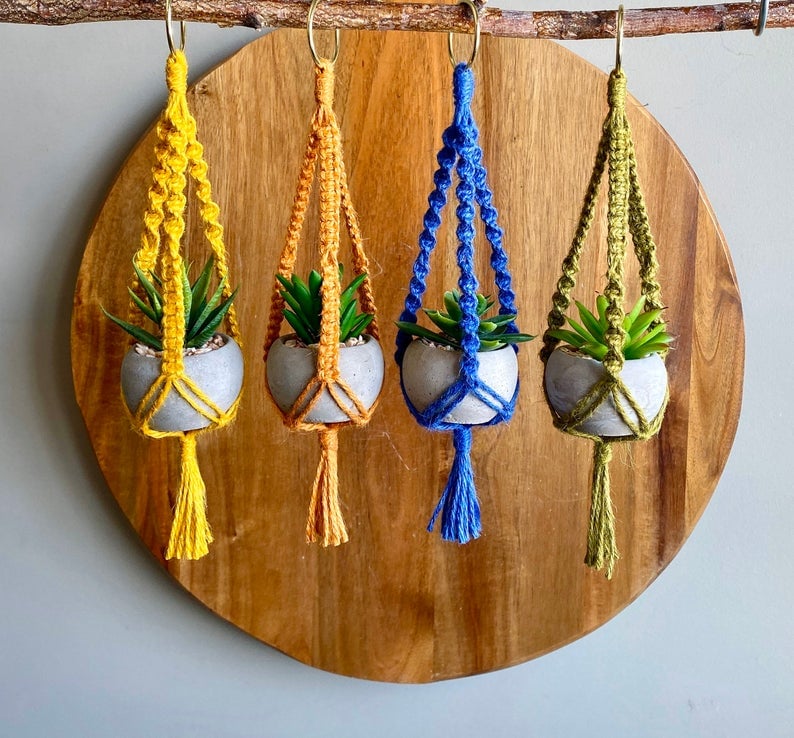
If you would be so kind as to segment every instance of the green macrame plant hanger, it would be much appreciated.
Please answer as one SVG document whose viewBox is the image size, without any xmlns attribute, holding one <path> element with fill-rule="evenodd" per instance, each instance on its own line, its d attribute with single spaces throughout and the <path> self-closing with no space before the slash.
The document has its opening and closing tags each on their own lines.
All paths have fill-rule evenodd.
<svg viewBox="0 0 794 738">
<path fill-rule="evenodd" d="M 646 310 L 662 309 L 656 250 L 638 177 L 636 156 L 626 112 L 626 78 L 619 65 L 611 72 L 608 83 L 608 101 L 609 107 L 577 229 L 570 249 L 562 264 L 562 275 L 558 282 L 540 356 L 545 365 L 560 340 L 550 333 L 562 328 L 576 282 L 582 251 L 595 214 L 599 189 L 606 166 L 608 174 L 607 240 L 607 282 L 603 294 L 607 301 L 605 340 L 608 350 L 602 362 L 604 369 L 602 376 L 566 415 L 552 411 L 555 426 L 564 432 L 594 440 L 594 460 L 589 528 L 585 564 L 596 569 L 605 569 L 606 578 L 611 578 L 619 556 L 615 538 L 615 519 L 610 494 L 609 466 L 613 443 L 651 438 L 660 428 L 669 396 L 666 389 L 663 403 L 655 417 L 647 419 L 621 378 L 627 333 L 624 329 L 624 267 L 628 233 L 632 237 Z M 602 404 L 610 401 L 632 433 L 618 437 L 603 437 L 583 431 L 581 426 Z M 660 317 L 650 325 L 651 329 L 665 324 Z"/>
</svg>

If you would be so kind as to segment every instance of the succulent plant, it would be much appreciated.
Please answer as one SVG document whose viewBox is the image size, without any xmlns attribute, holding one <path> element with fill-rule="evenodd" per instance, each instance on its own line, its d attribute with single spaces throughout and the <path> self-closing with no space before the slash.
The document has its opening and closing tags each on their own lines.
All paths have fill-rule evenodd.
<svg viewBox="0 0 794 738">
<path fill-rule="evenodd" d="M 644 295 L 639 298 L 630 312 L 625 315 L 623 327 L 627 334 L 623 350 L 623 357 L 628 360 L 643 358 L 651 354 L 666 350 L 674 338 L 666 332 L 666 326 L 664 322 L 659 321 L 663 311 L 659 309 L 644 311 L 646 299 Z M 567 322 L 573 330 L 562 329 L 549 331 L 550 336 L 566 343 L 582 353 L 602 361 L 609 350 L 604 337 L 608 326 L 606 312 L 608 302 L 605 296 L 599 295 L 596 300 L 597 317 L 578 300 L 576 303 L 581 323 L 567 316 Z"/>
<path fill-rule="evenodd" d="M 463 333 L 460 323 L 462 312 L 460 305 L 460 291 L 454 290 L 445 292 L 444 301 L 446 312 L 424 309 L 425 315 L 440 329 L 437 333 L 414 322 L 396 321 L 398 328 L 408 334 L 427 339 L 438 344 L 460 350 Z M 508 344 L 530 341 L 535 337 L 527 334 L 506 331 L 509 324 L 516 318 L 516 314 L 505 314 L 488 317 L 484 314 L 495 304 L 494 300 L 478 293 L 476 313 L 479 318 L 478 336 L 480 343 L 478 351 L 491 351 L 499 349 Z"/>
<path fill-rule="evenodd" d="M 188 268 L 182 263 L 182 280 L 185 311 L 185 334 L 183 344 L 184 348 L 197 348 L 202 346 L 212 338 L 229 309 L 237 293 L 237 289 L 225 300 L 221 300 L 226 281 L 224 277 L 210 296 L 209 288 L 213 270 L 214 258 L 211 254 L 198 278 L 191 284 L 188 278 Z M 158 287 L 162 288 L 162 280 L 153 272 L 151 280 L 133 261 L 133 267 L 147 299 L 143 300 L 130 288 L 128 288 L 132 301 L 143 314 L 162 331 L 163 305 L 163 297 Z M 108 313 L 103 307 L 105 315 L 139 342 L 157 351 L 163 350 L 161 337 Z"/>
<path fill-rule="evenodd" d="M 318 343 L 320 339 L 322 308 L 321 288 L 323 283 L 322 275 L 313 269 L 306 282 L 294 273 L 289 280 L 281 275 L 275 275 L 283 288 L 280 293 L 289 307 L 283 308 L 283 314 L 301 341 L 307 346 Z M 352 338 L 358 338 L 374 319 L 374 314 L 357 312 L 358 302 L 355 297 L 357 291 L 368 275 L 360 274 L 343 289 L 340 296 L 340 343 L 344 343 Z M 343 267 L 340 263 L 339 267 L 340 281 L 343 274 Z"/>
</svg>

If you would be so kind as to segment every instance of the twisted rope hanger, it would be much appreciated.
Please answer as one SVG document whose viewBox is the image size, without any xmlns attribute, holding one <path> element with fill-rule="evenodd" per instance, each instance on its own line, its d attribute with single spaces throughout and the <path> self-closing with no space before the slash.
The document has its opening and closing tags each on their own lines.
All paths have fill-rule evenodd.
<svg viewBox="0 0 794 738">
<path fill-rule="evenodd" d="M 197 559 L 207 554 L 213 538 L 206 516 L 206 491 L 198 465 L 196 447 L 197 435 L 215 427 L 227 426 L 235 418 L 240 396 L 228 410 L 218 407 L 185 371 L 183 346 L 186 320 L 182 278 L 183 262 L 180 245 L 185 232 L 186 187 L 188 175 L 195 181 L 200 216 L 204 226 L 204 233 L 214 256 L 214 268 L 219 280 L 224 280 L 223 297 L 227 300 L 231 295 L 222 227 L 219 222 L 219 207 L 213 200 L 202 144 L 198 141 L 196 123 L 187 105 L 187 61 L 183 52 L 185 37 L 183 26 L 180 47 L 175 48 L 171 32 L 170 2 L 167 6 L 166 25 L 170 54 L 166 63 L 166 79 L 169 92 L 167 104 L 157 125 L 157 143 L 140 246 L 133 260 L 142 272 L 151 278 L 158 266 L 163 286 L 162 355 L 160 374 L 145 394 L 132 414 L 132 425 L 143 435 L 153 438 L 179 437 L 181 447 L 180 477 L 171 532 L 165 558 Z M 176 394 L 208 422 L 207 428 L 188 431 L 160 431 L 152 427 L 153 420 L 172 393 Z M 235 307 L 231 306 L 225 318 L 229 337 L 240 343 Z M 133 277 L 131 289 L 139 292 L 138 280 Z M 130 310 L 131 320 L 137 320 L 138 311 Z"/>
<path fill-rule="evenodd" d="M 288 229 L 286 242 L 281 254 L 277 274 L 288 279 L 293 272 L 316 169 L 319 177 L 319 239 L 318 246 L 322 279 L 322 314 L 315 374 L 283 418 L 285 425 L 292 430 L 320 432 L 321 456 L 313 487 L 306 529 L 307 541 L 335 547 L 349 540 L 338 497 L 338 430 L 347 425 L 364 425 L 369 422 L 375 407 L 367 408 L 340 374 L 340 298 L 341 288 L 338 262 L 343 214 L 351 246 L 353 275 L 367 274 L 358 291 L 362 311 L 377 315 L 369 274 L 369 265 L 357 216 L 351 199 L 343 157 L 341 135 L 333 104 L 335 78 L 334 63 L 339 51 L 339 34 L 331 60 L 320 57 L 315 48 L 312 21 L 318 0 L 313 0 L 307 29 L 310 49 L 315 67 L 315 97 L 317 105 L 313 116 Z M 279 338 L 285 304 L 280 283 L 276 277 L 272 293 L 270 315 L 264 349 L 265 361 L 274 342 Z M 323 395 L 328 395 L 349 420 L 345 422 L 326 424 L 306 421 L 310 413 Z M 379 335 L 376 317 L 365 331 L 377 341 Z"/>
<path fill-rule="evenodd" d="M 763 3 L 751 2 L 635 9 L 626 13 L 626 37 L 645 37 L 671 34 L 720 32 L 794 27 L 794 0 L 778 0 L 768 3 L 766 22 L 762 22 Z M 370 2 L 366 0 L 326 3 L 317 15 L 316 27 L 355 30 L 446 32 L 465 32 L 469 27 L 468 15 L 456 5 L 413 2 Z M 566 40 L 615 38 L 614 10 L 587 11 L 573 10 L 517 11 L 485 6 L 481 3 L 482 33 L 493 36 Z M 0 22 L 47 25 L 64 25 L 87 22 L 162 19 L 162 6 L 145 0 L 110 0 L 100 3 L 95 0 L 53 0 L 44 4 L 34 0 L 0 0 Z M 306 28 L 308 3 L 292 0 L 207 0 L 198 4 L 187 0 L 176 0 L 175 11 L 179 19 L 192 22 L 214 23 L 223 26 L 243 26 L 258 30 L 269 28 Z"/>
<path fill-rule="evenodd" d="M 432 531 L 439 515 L 441 519 L 441 535 L 444 540 L 465 543 L 481 535 L 480 505 L 477 496 L 471 459 L 472 425 L 448 421 L 448 416 L 468 397 L 474 397 L 496 413 L 485 425 L 493 425 L 509 420 L 513 415 L 518 394 L 518 383 L 512 397 L 502 397 L 480 378 L 478 353 L 480 343 L 478 335 L 479 319 L 476 311 L 478 282 L 475 272 L 475 217 L 478 210 L 491 251 L 490 265 L 493 270 L 501 316 L 517 314 L 507 254 L 503 247 L 503 236 L 483 162 L 478 129 L 471 110 L 474 87 L 474 76 L 471 66 L 479 49 L 479 14 L 472 0 L 463 0 L 474 16 L 474 43 L 469 62 L 456 63 L 450 33 L 449 54 L 453 69 L 453 89 L 454 111 L 452 124 L 442 133 L 443 146 L 437 155 L 438 168 L 434 175 L 434 188 L 429 196 L 413 272 L 400 321 L 416 324 L 430 270 L 430 258 L 437 244 L 437 235 L 455 173 L 458 181 L 454 193 L 458 202 L 456 235 L 458 242 L 456 255 L 459 272 L 462 348 L 458 378 L 442 395 L 422 411 L 415 407 L 406 393 L 401 374 L 401 386 L 408 409 L 420 425 L 430 430 L 452 430 L 455 456 L 445 488 L 430 520 L 427 530 Z M 406 351 L 414 339 L 405 331 L 397 331 L 395 359 L 401 368 Z M 519 332 L 514 321 L 509 321 L 507 332 Z"/>
<path fill-rule="evenodd" d="M 609 111 L 605 120 L 577 229 L 569 251 L 562 264 L 562 275 L 557 284 L 540 355 L 544 365 L 560 341 L 550 333 L 564 325 L 585 242 L 594 218 L 600 185 L 606 168 L 608 181 L 607 229 L 607 283 L 603 293 L 607 300 L 605 340 L 609 348 L 603 361 L 604 374 L 576 404 L 569 413 L 559 416 L 553 413 L 554 425 L 567 434 L 590 439 L 594 442 L 592 493 L 586 564 L 596 569 L 605 569 L 607 578 L 611 578 L 619 555 L 615 540 L 614 519 L 610 493 L 609 463 L 612 456 L 612 443 L 648 439 L 660 430 L 669 396 L 667 392 L 661 408 L 654 418 L 646 418 L 639 404 L 620 376 L 625 362 L 623 351 L 627 335 L 624 329 L 624 266 L 628 234 L 632 237 L 639 268 L 641 290 L 649 310 L 662 308 L 655 243 L 652 236 L 646 207 L 639 183 L 636 155 L 626 112 L 626 78 L 622 68 L 622 36 L 619 31 L 616 43 L 616 64 L 607 82 Z M 605 438 L 583 431 L 582 426 L 605 402 L 610 402 L 630 431 L 629 437 Z M 618 11 L 617 26 L 620 32 L 622 5 Z M 651 328 L 663 323 L 661 318 L 651 324 Z"/>
</svg>

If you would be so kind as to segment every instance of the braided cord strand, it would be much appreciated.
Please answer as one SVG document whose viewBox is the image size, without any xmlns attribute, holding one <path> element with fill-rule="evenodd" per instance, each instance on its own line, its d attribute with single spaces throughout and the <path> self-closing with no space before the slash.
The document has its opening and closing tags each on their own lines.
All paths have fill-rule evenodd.
<svg viewBox="0 0 794 738">
<path fill-rule="evenodd" d="M 186 121 L 188 140 L 187 154 L 190 175 L 196 184 L 196 196 L 199 202 L 199 210 L 204 228 L 204 234 L 214 256 L 214 268 L 218 277 L 223 283 L 222 296 L 224 300 L 231 297 L 233 290 L 230 280 L 227 252 L 224 242 L 224 231 L 220 221 L 220 208 L 212 197 L 212 190 L 208 174 L 208 166 L 204 156 L 204 149 L 197 137 L 197 128 L 195 119 L 188 109 Z M 242 347 L 239 324 L 235 306 L 232 302 L 225 316 L 229 335 Z"/>
<path fill-rule="evenodd" d="M 609 468 L 613 444 L 652 437 L 660 429 L 668 399 L 667 394 L 658 414 L 649 421 L 621 377 L 625 359 L 623 353 L 627 335 L 623 326 L 625 289 L 624 266 L 627 247 L 627 235 L 631 234 L 640 269 L 641 287 L 648 309 L 662 308 L 658 280 L 658 260 L 638 177 L 636 157 L 626 110 L 626 77 L 620 68 L 610 74 L 608 85 L 609 111 L 605 119 L 592 174 L 588 185 L 578 226 L 570 249 L 563 262 L 562 271 L 552 302 L 540 357 L 545 364 L 559 341 L 549 333 L 563 326 L 575 284 L 584 244 L 594 218 L 600 184 L 606 167 L 608 183 L 607 219 L 607 281 L 604 294 L 607 300 L 605 342 L 608 350 L 603 361 L 605 373 L 565 416 L 554 416 L 554 424 L 564 432 L 594 441 L 591 508 L 585 563 L 594 569 L 603 569 L 608 580 L 612 577 L 619 554 L 615 537 L 615 518 L 611 497 Z M 605 401 L 610 401 L 632 435 L 619 438 L 603 438 L 583 431 L 581 427 Z"/>
<path fill-rule="evenodd" d="M 428 526 L 431 531 L 440 517 L 443 540 L 465 543 L 481 534 L 481 517 L 470 454 L 472 445 L 472 426 L 451 422 L 447 417 L 467 396 L 472 395 L 493 410 L 495 415 L 486 425 L 492 425 L 509 419 L 514 411 L 518 388 L 512 398 L 502 398 L 479 378 L 479 348 L 477 302 L 478 281 L 475 272 L 475 221 L 478 209 L 491 250 L 490 265 L 494 271 L 501 314 L 515 314 L 515 300 L 507 257 L 502 244 L 503 236 L 487 179 L 477 127 L 471 109 L 474 87 L 474 75 L 468 64 L 457 64 L 453 74 L 454 115 L 452 123 L 442 134 L 442 147 L 437 156 L 438 167 L 433 177 L 434 187 L 430 194 L 407 296 L 400 320 L 415 323 L 423 298 L 430 269 L 430 258 L 437 244 L 437 234 L 452 183 L 453 171 L 457 176 L 456 196 L 458 285 L 460 292 L 462 347 L 458 379 L 441 396 L 422 411 L 413 406 L 403 387 L 403 394 L 409 410 L 421 425 L 431 430 L 452 430 L 455 455 L 448 479 Z M 406 350 L 413 340 L 409 334 L 398 331 L 395 359 L 401 367 Z M 507 329 L 516 333 L 515 323 L 511 322 Z"/>
</svg>

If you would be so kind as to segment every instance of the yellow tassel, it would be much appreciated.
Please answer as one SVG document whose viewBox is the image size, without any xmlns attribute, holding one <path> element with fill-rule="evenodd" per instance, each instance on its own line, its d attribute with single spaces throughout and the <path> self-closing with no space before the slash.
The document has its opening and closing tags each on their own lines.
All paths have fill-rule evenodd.
<svg viewBox="0 0 794 738">
<path fill-rule="evenodd" d="M 182 438 L 180 483 L 177 496 L 170 538 L 166 554 L 166 559 L 174 558 L 196 560 L 206 555 L 213 540 L 213 536 L 206 517 L 206 490 L 198 465 L 196 450 L 196 434 L 187 432 Z"/>
<path fill-rule="evenodd" d="M 614 567 L 619 557 L 615 537 L 615 521 L 610 492 L 609 464 L 612 454 L 611 443 L 599 439 L 595 444 L 593 482 L 587 552 L 585 559 L 585 564 L 598 570 L 605 568 L 605 575 L 608 580 L 612 578 Z"/>
<path fill-rule="evenodd" d="M 324 547 L 341 545 L 349 540 L 339 503 L 338 490 L 338 471 L 337 466 L 338 438 L 336 429 L 320 430 L 321 456 L 314 484 L 307 523 L 306 536 L 309 543 L 318 542 Z"/>
</svg>

